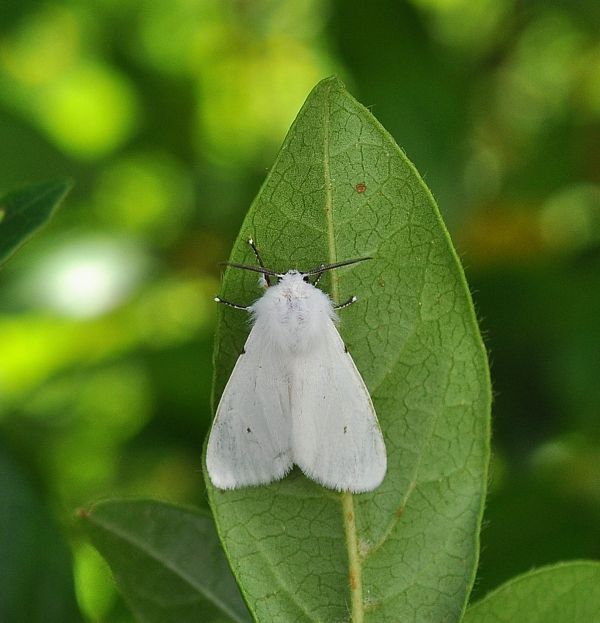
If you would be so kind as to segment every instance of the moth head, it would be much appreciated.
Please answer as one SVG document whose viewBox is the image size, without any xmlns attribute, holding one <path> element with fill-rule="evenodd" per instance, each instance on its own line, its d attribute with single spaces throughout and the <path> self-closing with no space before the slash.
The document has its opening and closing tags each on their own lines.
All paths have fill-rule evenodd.
<svg viewBox="0 0 600 623">
<path fill-rule="evenodd" d="M 278 276 L 278 280 L 285 279 L 289 283 L 303 281 L 307 281 L 305 274 L 300 271 L 296 269 L 289 269 L 285 274 Z"/>
</svg>

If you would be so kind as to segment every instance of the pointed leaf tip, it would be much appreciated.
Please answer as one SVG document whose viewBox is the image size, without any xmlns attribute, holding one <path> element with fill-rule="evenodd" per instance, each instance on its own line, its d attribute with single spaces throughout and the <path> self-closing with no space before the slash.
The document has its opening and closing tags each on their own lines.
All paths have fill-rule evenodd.
<svg viewBox="0 0 600 623">
<path fill-rule="evenodd" d="M 0 264 L 7 260 L 16 250 L 26 242 L 42 227 L 46 224 L 69 191 L 73 184 L 71 180 L 66 179 L 35 184 L 22 189 L 5 194 L 0 200 Z"/>
</svg>

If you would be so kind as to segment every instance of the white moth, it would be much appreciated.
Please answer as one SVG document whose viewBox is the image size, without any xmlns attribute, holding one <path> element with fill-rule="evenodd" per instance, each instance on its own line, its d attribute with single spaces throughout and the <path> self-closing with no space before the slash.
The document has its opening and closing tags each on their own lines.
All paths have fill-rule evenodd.
<svg viewBox="0 0 600 623">
<path fill-rule="evenodd" d="M 267 286 L 263 296 L 248 308 L 218 298 L 214 300 L 252 313 L 253 326 L 221 397 L 209 437 L 206 463 L 211 482 L 218 488 L 229 489 L 265 484 L 283 478 L 295 464 L 310 478 L 326 487 L 340 491 L 365 492 L 377 488 L 385 476 L 387 462 L 385 445 L 368 390 L 336 328 L 336 310 L 356 302 L 356 296 L 337 306 L 316 285 L 324 271 L 360 261 L 352 260 L 321 266 L 305 273 L 292 270 L 282 274 L 266 269 L 252 240 L 249 240 L 261 266 L 229 265 L 261 273 L 260 283 Z M 269 276 L 277 278 L 278 282 L 270 287 Z"/>
</svg>

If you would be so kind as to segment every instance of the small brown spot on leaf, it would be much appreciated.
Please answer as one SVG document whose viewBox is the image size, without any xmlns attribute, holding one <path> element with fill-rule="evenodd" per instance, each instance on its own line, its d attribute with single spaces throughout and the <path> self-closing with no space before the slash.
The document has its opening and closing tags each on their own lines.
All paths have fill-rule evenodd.
<svg viewBox="0 0 600 623">
<path fill-rule="evenodd" d="M 405 509 L 404 505 L 403 507 L 402 505 L 395 513 L 396 518 L 399 519 L 403 516 Z"/>
<path fill-rule="evenodd" d="M 356 184 L 355 188 L 357 193 L 363 193 L 366 191 L 367 187 L 365 182 L 364 181 Z"/>
<path fill-rule="evenodd" d="M 350 571 L 349 577 L 350 581 L 350 585 L 352 590 L 356 590 L 356 589 L 358 585 L 356 575 L 354 571 Z"/>
</svg>

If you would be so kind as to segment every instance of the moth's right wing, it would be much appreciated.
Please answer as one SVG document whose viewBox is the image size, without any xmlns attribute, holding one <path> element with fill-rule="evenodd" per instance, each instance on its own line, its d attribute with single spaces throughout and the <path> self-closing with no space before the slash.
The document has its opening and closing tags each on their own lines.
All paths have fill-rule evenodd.
<svg viewBox="0 0 600 623">
<path fill-rule="evenodd" d="M 289 383 L 286 368 L 270 343 L 268 329 L 255 324 L 237 361 L 221 397 L 209 437 L 206 461 L 209 476 L 213 484 L 220 489 L 232 489 L 245 486 L 266 484 L 284 477 L 292 468 L 290 445 L 291 435 L 291 425 Z"/>
<path fill-rule="evenodd" d="M 293 430 L 292 437 L 293 459 L 306 475 L 326 487 L 341 491 L 361 492 L 372 491 L 381 484 L 387 470 L 387 458 L 384 440 L 368 390 L 334 324 L 329 318 L 323 323 L 321 338 L 313 350 L 300 359 L 296 359 L 295 374 L 292 384 L 292 414 Z"/>
</svg>

